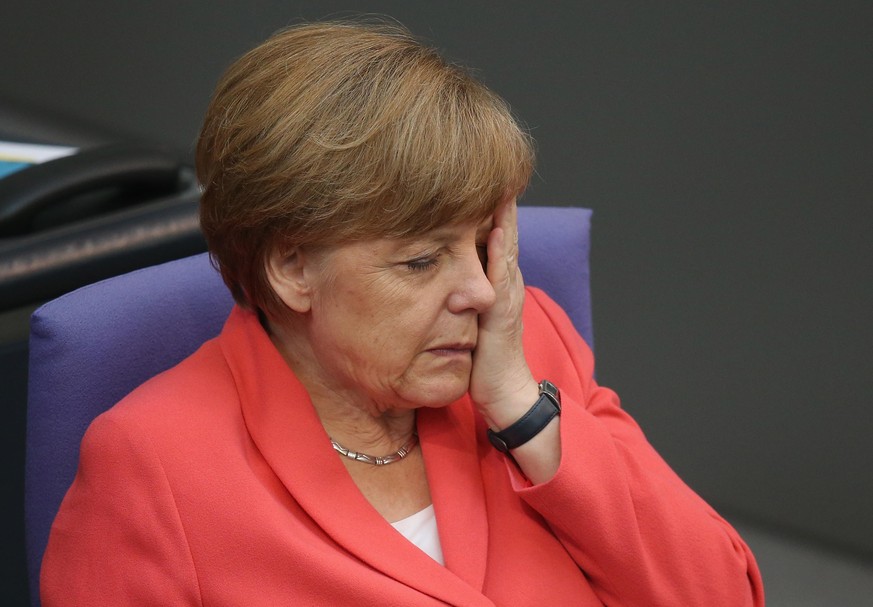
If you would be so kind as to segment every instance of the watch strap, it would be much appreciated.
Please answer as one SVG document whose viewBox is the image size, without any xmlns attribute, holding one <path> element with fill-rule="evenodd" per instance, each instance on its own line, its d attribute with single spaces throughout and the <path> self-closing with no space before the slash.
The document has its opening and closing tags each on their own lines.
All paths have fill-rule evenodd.
<svg viewBox="0 0 873 607">
<path fill-rule="evenodd" d="M 539 383 L 539 397 L 530 409 L 518 420 L 506 428 L 498 432 L 488 429 L 487 433 L 489 440 L 495 448 L 504 453 L 523 445 L 542 431 L 554 417 L 560 414 L 561 407 L 559 389 L 546 379 Z"/>
</svg>

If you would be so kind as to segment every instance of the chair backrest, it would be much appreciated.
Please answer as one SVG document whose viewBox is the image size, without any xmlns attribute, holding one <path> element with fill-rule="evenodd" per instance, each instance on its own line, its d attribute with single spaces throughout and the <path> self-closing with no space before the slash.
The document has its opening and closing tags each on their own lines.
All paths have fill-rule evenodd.
<svg viewBox="0 0 873 607">
<path fill-rule="evenodd" d="M 145 380 L 178 363 L 203 343 L 219 333 L 233 301 L 205 253 L 139 270 L 84 287 L 45 304 L 34 313 L 31 322 L 26 477 L 26 534 L 30 587 L 34 605 L 38 605 L 38 576 L 52 521 L 75 474 L 81 438 L 92 420 Z M 543 288 L 565 309 L 584 338 L 592 345 L 589 279 L 589 229 L 591 212 L 585 208 L 523 207 L 519 209 L 520 264 L 527 284 Z"/>
</svg>

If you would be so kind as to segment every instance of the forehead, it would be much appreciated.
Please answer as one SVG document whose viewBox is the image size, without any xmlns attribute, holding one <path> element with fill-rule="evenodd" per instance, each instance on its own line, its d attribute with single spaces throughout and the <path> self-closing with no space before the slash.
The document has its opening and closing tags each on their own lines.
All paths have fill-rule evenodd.
<svg viewBox="0 0 873 607">
<path fill-rule="evenodd" d="M 477 233 L 490 231 L 493 226 L 493 214 L 491 214 L 481 219 L 476 219 L 447 224 L 432 229 L 410 238 L 426 238 L 460 236 L 473 232 Z"/>
<path fill-rule="evenodd" d="M 325 262 L 340 260 L 346 261 L 361 261 L 368 258 L 408 253 L 413 254 L 422 252 L 421 249 L 452 245 L 466 240 L 475 239 L 477 244 L 484 244 L 493 226 L 493 217 L 489 216 L 483 219 L 444 225 L 415 235 L 404 237 L 387 237 L 363 239 L 322 248 L 318 254 Z"/>
<path fill-rule="evenodd" d="M 468 238 L 473 235 L 477 238 L 486 238 L 493 225 L 493 216 L 490 215 L 484 219 L 448 224 L 412 236 L 395 239 L 385 239 L 388 241 L 392 241 L 400 245 L 428 242 L 451 242 Z"/>
</svg>

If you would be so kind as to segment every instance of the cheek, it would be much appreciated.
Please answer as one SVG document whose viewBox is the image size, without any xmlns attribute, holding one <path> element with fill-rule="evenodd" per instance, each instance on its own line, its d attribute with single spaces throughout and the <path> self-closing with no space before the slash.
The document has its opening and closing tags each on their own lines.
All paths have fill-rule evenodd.
<svg viewBox="0 0 873 607">
<path fill-rule="evenodd" d="M 347 289 L 323 303 L 313 336 L 324 353 L 346 368 L 344 375 L 353 374 L 361 377 L 400 372 L 417 350 L 422 321 L 407 303 L 402 303 L 391 297 L 374 297 L 371 292 L 360 292 Z"/>
<path fill-rule="evenodd" d="M 393 348 L 403 350 L 413 346 L 413 342 L 422 339 L 434 322 L 438 311 L 434 306 L 430 306 L 427 302 L 431 300 L 423 289 L 394 280 L 375 280 L 339 292 L 335 304 L 334 317 L 340 317 L 343 324 L 356 331 L 374 348 Z"/>
<path fill-rule="evenodd" d="M 382 381 L 391 381 L 391 376 L 397 377 L 415 362 L 415 358 L 433 339 L 440 313 L 439 298 L 418 282 L 410 284 L 395 277 L 340 274 L 331 284 L 332 288 L 320 290 L 313 309 L 314 332 L 312 338 L 321 342 L 315 345 L 326 355 L 340 358 L 333 363 L 343 365 L 345 375 L 367 376 L 373 381 L 375 375 L 382 375 Z"/>
</svg>

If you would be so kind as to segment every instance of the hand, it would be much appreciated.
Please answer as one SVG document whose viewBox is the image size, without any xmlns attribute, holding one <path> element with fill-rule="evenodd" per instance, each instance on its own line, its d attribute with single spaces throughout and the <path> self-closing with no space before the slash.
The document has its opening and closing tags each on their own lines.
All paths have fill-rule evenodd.
<svg viewBox="0 0 873 607">
<path fill-rule="evenodd" d="M 503 429 L 518 420 L 538 399 L 538 388 L 524 357 L 522 342 L 522 312 L 524 300 L 524 285 L 518 262 L 517 204 L 514 196 L 500 204 L 494 215 L 494 223 L 487 242 L 487 260 L 486 274 L 496 293 L 495 304 L 479 316 L 478 342 L 474 353 L 470 384 L 470 396 L 493 429 Z"/>
</svg>

